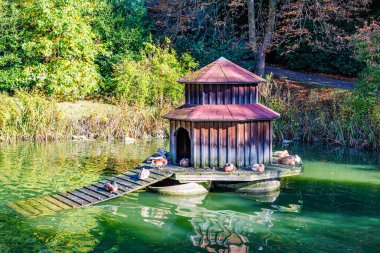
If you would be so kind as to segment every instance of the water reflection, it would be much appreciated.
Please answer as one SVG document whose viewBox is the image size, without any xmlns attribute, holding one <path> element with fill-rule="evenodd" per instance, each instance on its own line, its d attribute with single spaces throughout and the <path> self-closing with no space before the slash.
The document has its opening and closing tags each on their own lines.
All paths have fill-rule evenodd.
<svg viewBox="0 0 380 253">
<path fill-rule="evenodd" d="M 162 209 L 155 207 L 141 206 L 140 213 L 144 222 L 150 223 L 162 228 L 166 224 L 171 224 L 173 221 L 169 218 L 174 215 L 189 218 L 188 220 L 192 227 L 192 232 L 188 233 L 188 238 L 192 245 L 208 252 L 251 252 L 250 247 L 252 247 L 252 243 L 249 238 L 254 238 L 256 234 L 260 234 L 260 240 L 264 239 L 264 243 L 272 237 L 271 229 L 273 225 L 272 221 L 274 210 L 265 208 L 261 208 L 251 214 L 246 213 L 233 210 L 214 210 L 203 207 L 205 201 L 207 201 L 207 195 L 199 195 L 197 196 L 189 196 L 185 197 L 177 196 L 159 196 L 160 201 L 171 206 L 170 210 L 168 209 Z"/>
</svg>

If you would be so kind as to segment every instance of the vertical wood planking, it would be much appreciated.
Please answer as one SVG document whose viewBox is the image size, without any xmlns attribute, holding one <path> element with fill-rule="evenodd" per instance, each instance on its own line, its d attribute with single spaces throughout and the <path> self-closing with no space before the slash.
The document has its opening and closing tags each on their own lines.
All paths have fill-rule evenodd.
<svg viewBox="0 0 380 253">
<path fill-rule="evenodd" d="M 254 154 L 256 159 L 255 160 L 256 163 L 260 163 L 259 154 L 260 137 L 259 134 L 259 122 L 254 122 L 254 129 L 253 133 L 254 137 Z"/>
<path fill-rule="evenodd" d="M 209 104 L 211 105 L 215 105 L 216 103 L 216 85 L 208 85 L 209 89 Z"/>
<path fill-rule="evenodd" d="M 186 104 L 190 104 L 190 89 L 192 85 L 190 84 L 185 84 L 185 102 Z"/>
<path fill-rule="evenodd" d="M 258 127 L 258 147 L 257 145 L 258 153 L 258 163 L 263 163 L 263 138 L 262 131 L 263 127 L 262 126 L 262 122 L 260 121 L 257 123 Z"/>
<path fill-rule="evenodd" d="M 270 150 L 269 159 L 270 159 L 269 162 L 272 163 L 272 159 L 273 153 L 272 155 L 273 149 L 273 143 L 272 145 L 273 137 L 273 122 L 271 121 L 269 122 L 270 126 L 270 134 L 269 132 L 270 137 L 268 138 L 270 138 L 269 142 L 270 140 L 270 145 L 269 152 Z"/>
<path fill-rule="evenodd" d="M 226 85 L 224 85 L 225 89 L 224 96 L 224 104 L 232 104 L 232 98 L 231 100 L 232 92 L 232 88 L 230 86 Z"/>
<path fill-rule="evenodd" d="M 202 140 L 201 149 L 201 163 L 202 167 L 208 167 L 209 165 L 209 146 L 210 148 L 209 141 L 209 124 L 211 123 L 207 122 L 202 122 L 201 135 L 201 142 Z"/>
<path fill-rule="evenodd" d="M 196 168 L 202 167 L 201 166 L 200 162 L 201 158 L 201 123 L 197 122 L 193 122 L 194 127 L 193 134 L 194 149 L 194 153 L 192 156 L 194 160 L 193 162 L 193 166 Z"/>
<path fill-rule="evenodd" d="M 238 87 L 233 86 L 232 88 L 231 86 L 231 95 L 232 93 L 231 98 L 231 104 L 236 104 L 238 103 L 237 99 L 238 101 Z"/>
<path fill-rule="evenodd" d="M 243 167 L 245 158 L 244 159 L 245 153 L 244 146 L 245 132 L 244 123 L 238 123 L 236 127 L 237 130 L 236 135 L 236 139 L 237 143 L 236 147 L 237 152 L 236 153 L 237 157 L 237 161 L 236 165 L 239 167 Z"/>
<path fill-rule="evenodd" d="M 223 100 L 222 102 L 224 95 L 223 97 L 222 85 L 218 85 L 220 84 L 216 85 L 217 87 L 217 104 L 219 105 L 223 104 Z"/>
<path fill-rule="evenodd" d="M 251 164 L 258 163 L 258 151 L 257 147 L 258 143 L 258 122 L 251 122 L 251 131 L 252 135 L 251 142 Z"/>
<path fill-rule="evenodd" d="M 189 97 L 190 95 L 189 99 L 189 103 L 191 104 L 195 104 L 195 101 L 194 100 L 196 96 L 195 85 L 196 84 L 190 84 L 190 92 Z"/>
<path fill-rule="evenodd" d="M 228 126 L 227 128 L 227 123 L 223 122 L 219 122 L 219 143 L 218 141 L 219 147 L 219 151 L 218 149 L 219 157 L 219 162 L 218 160 L 219 167 L 223 167 L 227 162 L 227 132 Z"/>
<path fill-rule="evenodd" d="M 259 98 L 258 89 L 258 85 L 255 85 L 255 103 L 259 103 Z"/>
<path fill-rule="evenodd" d="M 249 104 L 250 102 L 250 94 L 249 96 L 250 90 L 250 85 L 245 85 L 244 88 L 244 102 L 245 104 Z"/>
<path fill-rule="evenodd" d="M 244 101 L 245 96 L 244 91 L 245 93 L 244 85 L 241 85 L 238 87 L 239 91 L 239 97 L 238 102 L 239 100 L 238 104 L 242 104 L 246 103 Z"/>
<path fill-rule="evenodd" d="M 201 85 L 197 84 L 195 88 L 196 94 L 195 103 L 198 104 L 202 104 L 202 100 Z"/>
<path fill-rule="evenodd" d="M 209 104 L 209 85 L 202 85 L 202 89 L 203 103 L 201 104 Z"/>
<path fill-rule="evenodd" d="M 217 167 L 218 165 L 218 130 L 219 124 L 216 122 L 212 123 L 209 123 L 211 128 L 210 131 L 210 167 Z"/>
<path fill-rule="evenodd" d="M 228 123 L 228 162 L 230 162 L 236 164 L 236 125 L 233 123 Z"/>
<path fill-rule="evenodd" d="M 245 157 L 244 164 L 245 164 L 244 166 L 248 167 L 251 165 L 250 160 L 250 156 L 251 138 L 251 124 L 250 122 L 246 122 L 244 125 L 245 129 L 244 144 L 244 150 L 245 154 L 244 159 Z"/>
<path fill-rule="evenodd" d="M 264 159 L 266 163 L 270 161 L 270 122 L 268 121 L 266 121 L 263 123 L 264 125 Z"/>
</svg>

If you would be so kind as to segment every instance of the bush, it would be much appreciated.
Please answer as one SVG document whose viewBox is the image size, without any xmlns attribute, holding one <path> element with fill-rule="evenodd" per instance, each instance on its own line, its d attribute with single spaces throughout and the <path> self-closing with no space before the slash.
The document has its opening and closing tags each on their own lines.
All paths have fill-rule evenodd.
<svg viewBox="0 0 380 253">
<path fill-rule="evenodd" d="M 114 70 L 115 74 L 114 83 L 115 81 L 115 94 L 119 99 L 122 98 L 131 104 L 148 105 L 152 106 L 155 105 L 161 108 L 165 101 L 177 101 L 182 100 L 184 87 L 176 81 L 197 65 L 189 54 L 184 54 L 178 59 L 176 52 L 167 45 L 162 47 L 149 43 L 145 43 L 145 46 L 140 55 L 140 60 L 135 60 L 130 57 L 126 57 L 122 62 L 116 65 Z"/>
</svg>

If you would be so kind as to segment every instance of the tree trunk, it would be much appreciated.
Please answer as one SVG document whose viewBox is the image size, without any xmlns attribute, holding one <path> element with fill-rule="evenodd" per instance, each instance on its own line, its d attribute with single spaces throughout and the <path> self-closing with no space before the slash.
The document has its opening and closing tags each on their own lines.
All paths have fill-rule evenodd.
<svg viewBox="0 0 380 253">
<path fill-rule="evenodd" d="M 258 48 L 256 54 L 256 62 L 255 73 L 260 76 L 264 75 L 265 66 L 266 52 L 267 50 L 270 46 L 272 42 L 274 27 L 275 29 L 276 14 L 276 10 L 279 0 L 269 0 L 268 12 L 268 16 L 264 35 L 262 41 L 261 45 Z"/>
<path fill-rule="evenodd" d="M 256 56 L 256 64 L 255 69 L 254 71 L 257 75 L 262 76 L 264 75 L 265 67 L 266 64 L 265 63 L 266 55 L 265 50 L 261 47 L 260 47 L 257 52 L 255 56 Z"/>
<path fill-rule="evenodd" d="M 248 12 L 248 25 L 249 31 L 248 29 L 249 41 L 249 47 L 250 51 L 256 53 L 257 47 L 256 25 L 255 5 L 255 0 L 247 0 Z"/>
</svg>

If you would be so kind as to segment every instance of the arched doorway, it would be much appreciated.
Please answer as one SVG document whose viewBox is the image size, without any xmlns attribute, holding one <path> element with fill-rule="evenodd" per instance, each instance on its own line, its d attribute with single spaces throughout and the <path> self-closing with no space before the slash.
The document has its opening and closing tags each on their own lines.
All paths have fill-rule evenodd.
<svg viewBox="0 0 380 253">
<path fill-rule="evenodd" d="M 178 129 L 175 135 L 176 141 L 176 160 L 177 164 L 182 158 L 189 158 L 187 159 L 191 160 L 191 143 L 188 131 L 182 127 Z"/>
</svg>

